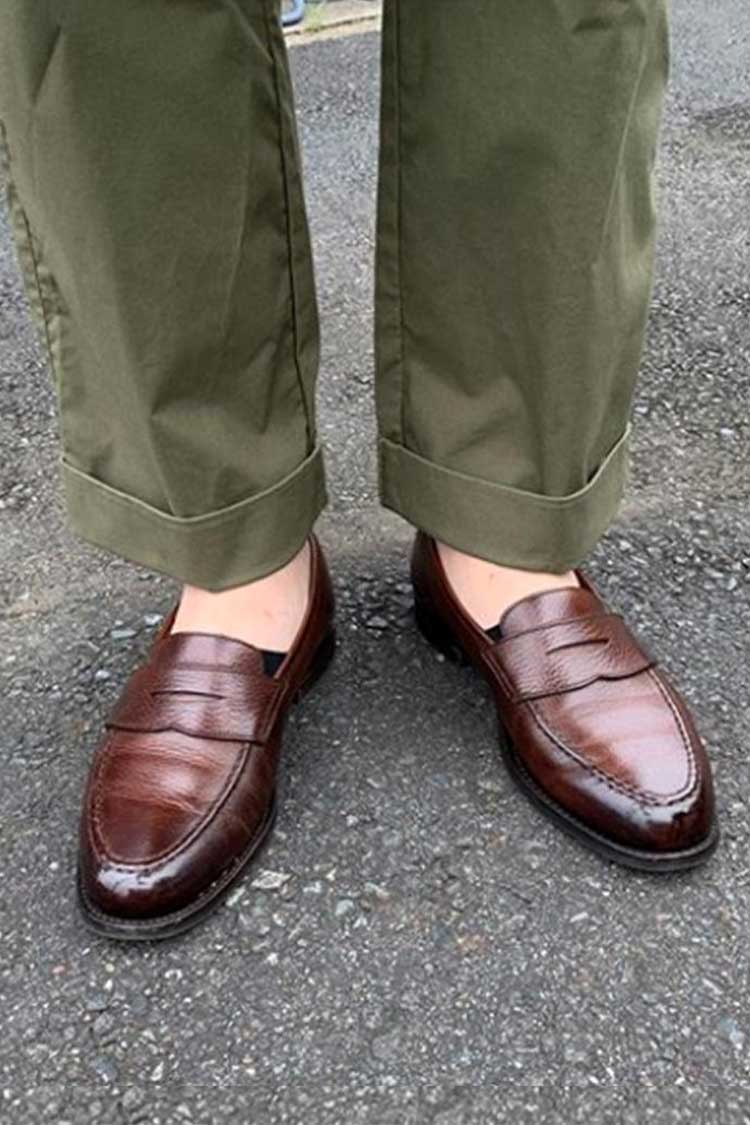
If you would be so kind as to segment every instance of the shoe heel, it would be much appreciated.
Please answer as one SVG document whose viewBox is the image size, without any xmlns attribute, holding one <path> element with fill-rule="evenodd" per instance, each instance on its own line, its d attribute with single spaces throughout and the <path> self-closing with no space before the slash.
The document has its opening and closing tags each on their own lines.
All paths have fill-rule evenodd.
<svg viewBox="0 0 750 1125">
<path fill-rule="evenodd" d="M 314 687 L 324 674 L 334 658 L 336 647 L 336 637 L 335 630 L 331 629 L 320 643 L 306 676 L 297 692 L 296 701 L 300 700 Z"/>
<path fill-rule="evenodd" d="M 414 608 L 415 621 L 419 630 L 426 641 L 447 659 L 454 663 L 462 665 L 467 664 L 467 660 L 462 650 L 446 625 L 420 600 L 416 598 Z"/>
</svg>

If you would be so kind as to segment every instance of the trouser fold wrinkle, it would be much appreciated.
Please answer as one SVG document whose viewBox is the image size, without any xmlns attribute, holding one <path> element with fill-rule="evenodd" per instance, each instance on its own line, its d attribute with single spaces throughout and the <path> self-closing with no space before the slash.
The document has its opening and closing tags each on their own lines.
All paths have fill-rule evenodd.
<svg viewBox="0 0 750 1125">
<path fill-rule="evenodd" d="M 298 550 L 327 500 L 314 395 L 319 353 L 317 309 L 289 71 L 275 0 L 216 0 L 200 4 L 145 0 L 5 0 L 0 15 L 0 112 L 11 216 L 31 306 L 44 335 L 58 389 L 66 498 L 73 527 L 89 541 L 174 577 L 216 590 L 251 580 L 282 566 Z M 626 478 L 629 414 L 649 303 L 654 242 L 653 167 L 667 68 L 667 0 L 633 0 L 593 6 L 589 0 L 439 0 L 429 5 L 386 0 L 384 13 L 376 298 L 376 379 L 381 500 L 412 523 L 452 545 L 498 563 L 536 570 L 566 570 L 587 553 L 615 516 Z"/>
</svg>

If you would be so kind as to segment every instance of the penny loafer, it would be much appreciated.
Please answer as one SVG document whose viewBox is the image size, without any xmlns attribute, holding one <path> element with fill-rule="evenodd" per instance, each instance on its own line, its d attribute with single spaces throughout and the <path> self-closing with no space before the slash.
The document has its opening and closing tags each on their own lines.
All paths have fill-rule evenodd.
<svg viewBox="0 0 750 1125">
<path fill-rule="evenodd" d="M 334 652 L 333 597 L 327 566 L 316 538 L 311 538 L 310 592 L 306 614 L 293 645 L 274 675 L 266 675 L 262 653 L 248 644 L 227 637 L 196 633 L 171 634 L 173 612 L 155 641 L 146 664 L 133 674 L 107 723 L 105 736 L 95 755 L 86 790 L 81 821 L 78 881 L 79 902 L 86 922 L 101 935 L 128 940 L 150 940 L 171 937 L 193 926 L 218 905 L 225 892 L 254 857 L 272 827 L 277 805 L 277 786 L 284 722 L 291 705 L 324 672 Z"/>
<path fill-rule="evenodd" d="M 707 859 L 718 842 L 710 764 L 685 702 L 650 655 L 641 647 L 620 616 L 611 612 L 588 579 L 578 571 L 579 587 L 536 594 L 509 607 L 492 636 L 464 612 L 445 574 L 435 542 L 419 532 L 411 559 L 417 623 L 425 638 L 447 656 L 467 662 L 484 675 L 494 695 L 501 726 L 504 757 L 514 780 L 557 825 L 609 860 L 647 871 L 672 871 L 695 867 Z"/>
</svg>

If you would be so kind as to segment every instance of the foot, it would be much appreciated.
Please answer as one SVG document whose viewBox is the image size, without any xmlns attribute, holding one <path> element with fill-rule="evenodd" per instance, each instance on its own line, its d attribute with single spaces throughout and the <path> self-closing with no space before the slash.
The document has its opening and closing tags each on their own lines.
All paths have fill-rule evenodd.
<svg viewBox="0 0 750 1125">
<path fill-rule="evenodd" d="M 304 555 L 309 581 L 300 624 L 278 612 L 260 620 L 276 622 L 266 633 L 253 630 L 251 639 L 262 644 L 288 644 L 288 656 L 272 676 L 258 647 L 245 643 L 245 624 L 217 613 L 194 616 L 190 631 L 174 632 L 169 618 L 156 640 L 145 664 L 133 675 L 109 719 L 106 733 L 92 763 L 81 822 L 79 862 L 79 900 L 86 922 L 101 935 L 128 940 L 151 940 L 173 936 L 194 925 L 219 903 L 225 891 L 256 854 L 273 823 L 284 720 L 290 707 L 322 673 L 333 653 L 333 597 L 325 561 L 315 538 Z"/>
<path fill-rule="evenodd" d="M 465 611 L 484 630 L 496 626 L 507 609 L 524 598 L 549 591 L 580 586 L 576 572 L 571 571 L 561 574 L 528 571 L 498 565 L 459 551 L 442 543 L 436 543 L 442 567 L 455 595 Z"/>
<path fill-rule="evenodd" d="M 542 810 L 562 828 L 610 860 L 648 871 L 672 871 L 697 866 L 709 857 L 718 840 L 710 764 L 684 699 L 618 616 L 610 610 L 587 579 L 579 573 L 574 586 L 538 590 L 507 607 L 498 626 L 488 630 L 485 624 L 497 616 L 476 608 L 471 616 L 452 586 L 435 541 L 419 533 L 413 550 L 412 567 L 417 621 L 426 638 L 446 655 L 462 658 L 481 672 L 489 683 L 503 728 L 502 749 L 512 776 Z"/>
<path fill-rule="evenodd" d="M 191 586 L 184 587 L 171 633 L 204 633 L 232 638 L 268 652 L 285 654 L 293 643 L 304 617 L 308 602 L 310 579 L 310 545 L 307 541 L 300 552 L 280 570 L 251 583 L 220 592 L 213 592 Z"/>
</svg>

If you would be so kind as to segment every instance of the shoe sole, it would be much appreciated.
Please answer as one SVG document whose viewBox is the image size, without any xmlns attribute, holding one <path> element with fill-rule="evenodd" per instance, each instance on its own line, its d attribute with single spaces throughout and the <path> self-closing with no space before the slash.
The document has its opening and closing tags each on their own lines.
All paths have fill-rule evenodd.
<svg viewBox="0 0 750 1125">
<path fill-rule="evenodd" d="M 87 927 L 100 937 L 127 942 L 161 941 L 180 936 L 199 924 L 216 911 L 234 885 L 257 857 L 269 838 L 276 819 L 279 801 L 277 788 L 263 823 L 239 857 L 234 860 L 217 879 L 186 907 L 168 914 L 142 919 L 123 918 L 103 912 L 92 903 L 83 887 L 80 869 L 77 874 L 77 897 L 79 909 Z M 306 678 L 294 697 L 295 704 L 311 691 L 327 670 L 334 658 L 336 645 L 335 632 L 330 631 L 318 648 Z"/>
<path fill-rule="evenodd" d="M 544 791 L 527 770 L 510 737 L 498 710 L 498 720 L 501 756 L 511 778 L 533 804 L 562 830 L 589 850 L 614 863 L 637 871 L 664 874 L 690 870 L 703 865 L 715 851 L 720 839 L 718 824 L 714 821 L 710 833 L 701 843 L 690 848 L 672 852 L 650 851 L 628 847 L 611 840 L 591 828 L 574 816 Z M 449 661 L 478 671 L 458 641 L 443 623 L 435 620 L 434 614 L 416 604 L 415 618 L 418 629 L 426 641 Z"/>
</svg>

